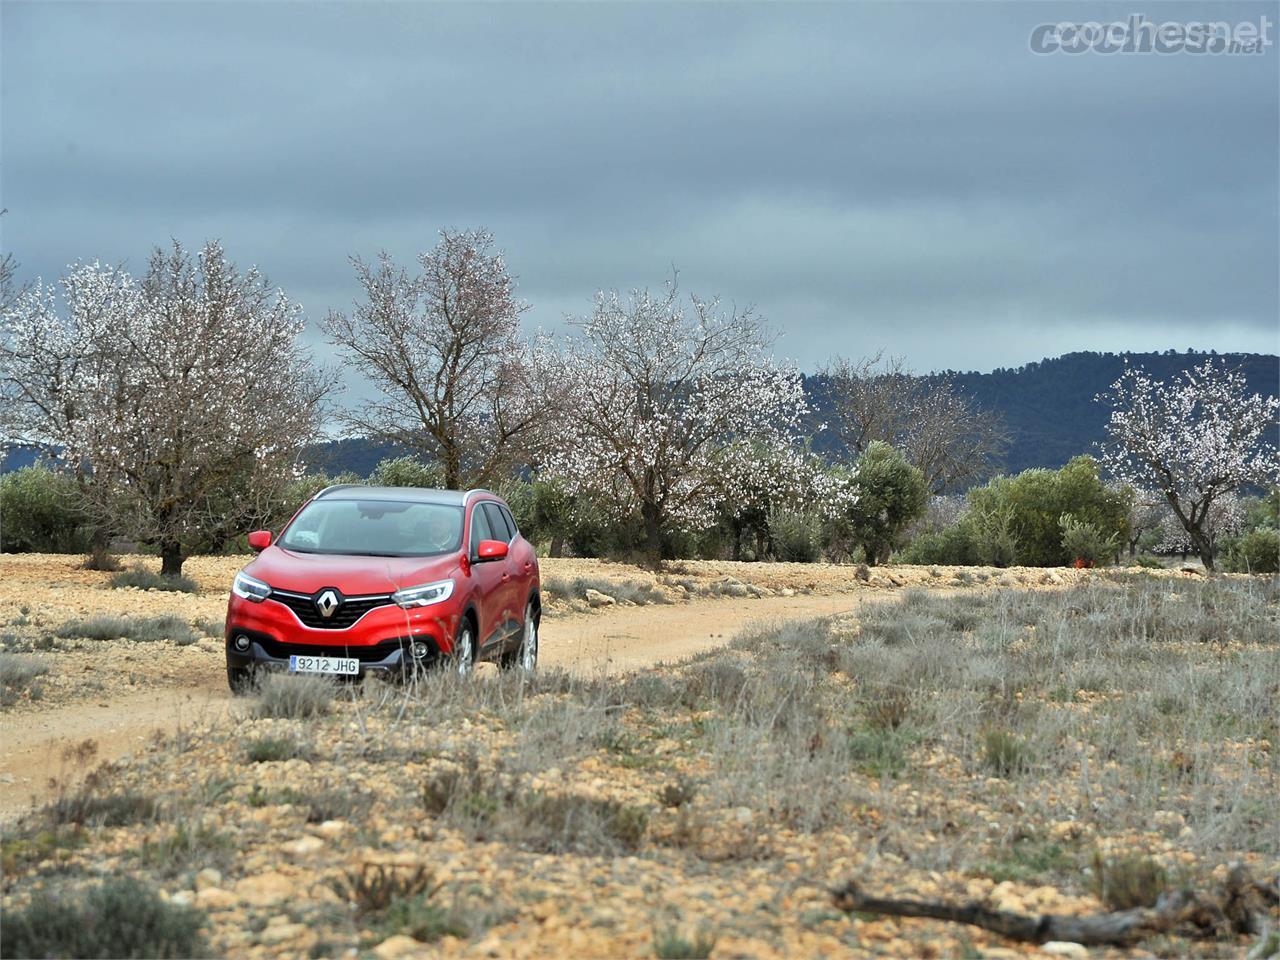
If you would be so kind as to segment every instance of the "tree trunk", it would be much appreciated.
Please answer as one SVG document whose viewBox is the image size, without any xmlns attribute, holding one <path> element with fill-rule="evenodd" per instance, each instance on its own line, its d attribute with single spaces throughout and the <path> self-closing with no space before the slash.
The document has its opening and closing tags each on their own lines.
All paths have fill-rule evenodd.
<svg viewBox="0 0 1280 960">
<path fill-rule="evenodd" d="M 1201 559 L 1207 572 L 1214 572 L 1214 553 L 1212 540 L 1199 531 L 1190 531 L 1193 545 Z"/>
<path fill-rule="evenodd" d="M 160 550 L 162 562 L 161 571 L 162 576 L 180 576 L 183 564 L 186 558 L 183 553 L 181 544 L 175 541 L 163 541 L 160 546 Z"/>
<path fill-rule="evenodd" d="M 643 502 L 642 507 L 642 514 L 645 538 L 645 552 L 647 561 L 655 570 L 660 567 L 662 556 L 662 529 L 660 511 L 658 505 L 652 502 Z"/>
<path fill-rule="evenodd" d="M 563 532 L 556 531 L 552 536 L 549 555 L 552 558 L 559 558 L 563 556 L 564 540 Z"/>
</svg>

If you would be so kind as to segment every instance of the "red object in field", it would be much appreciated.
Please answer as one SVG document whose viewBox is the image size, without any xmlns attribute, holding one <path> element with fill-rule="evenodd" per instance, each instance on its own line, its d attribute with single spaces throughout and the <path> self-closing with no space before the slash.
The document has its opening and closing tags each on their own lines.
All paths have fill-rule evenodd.
<svg viewBox="0 0 1280 960">
<path fill-rule="evenodd" d="M 375 672 L 403 674 L 437 662 L 465 672 L 484 659 L 529 671 L 536 666 L 540 612 L 540 572 L 534 548 L 519 532 L 506 502 L 486 490 L 459 491 L 339 485 L 323 490 L 304 505 L 276 538 L 268 531 L 255 531 L 247 538 L 258 554 L 234 579 L 226 616 L 226 651 L 229 683 L 237 692 L 250 686 L 254 672 L 264 668 L 345 675 Z"/>
<path fill-rule="evenodd" d="M 1074 567 L 1077 569 L 1085 569 L 1094 567 L 1094 561 L 1078 557 L 1074 561 Z"/>
</svg>

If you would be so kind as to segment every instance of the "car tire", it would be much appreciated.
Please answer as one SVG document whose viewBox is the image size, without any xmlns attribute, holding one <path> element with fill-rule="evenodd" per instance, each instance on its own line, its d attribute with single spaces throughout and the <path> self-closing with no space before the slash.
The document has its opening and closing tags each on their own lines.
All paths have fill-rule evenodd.
<svg viewBox="0 0 1280 960">
<path fill-rule="evenodd" d="M 476 655 L 476 645 L 474 628 L 469 617 L 464 616 L 459 623 L 458 631 L 455 638 L 453 650 L 447 662 L 450 668 L 463 677 L 469 676 L 474 671 Z"/>
<path fill-rule="evenodd" d="M 255 686 L 255 675 L 252 667 L 236 667 L 228 665 L 227 670 L 228 685 L 234 695 L 241 696 L 251 694 Z"/>
<path fill-rule="evenodd" d="M 517 647 L 503 654 L 500 660 L 500 666 L 507 670 L 519 670 L 526 674 L 532 674 L 536 669 L 539 650 L 539 616 L 532 600 L 526 606 L 521 632 L 521 640 Z"/>
</svg>

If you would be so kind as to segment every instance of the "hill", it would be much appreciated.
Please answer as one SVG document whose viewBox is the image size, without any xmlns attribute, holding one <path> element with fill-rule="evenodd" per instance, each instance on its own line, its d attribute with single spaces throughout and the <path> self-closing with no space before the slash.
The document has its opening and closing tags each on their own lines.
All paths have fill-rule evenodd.
<svg viewBox="0 0 1280 960">
<path fill-rule="evenodd" d="M 1039 466 L 1058 467 L 1077 454 L 1089 452 L 1104 438 L 1108 409 L 1093 399 L 1119 377 L 1127 364 L 1144 367 L 1157 378 L 1165 381 L 1213 357 L 1243 369 L 1251 390 L 1273 396 L 1280 393 L 1280 356 L 1257 354 L 1221 354 L 1192 351 L 1180 353 L 1171 350 L 1160 353 L 1122 353 L 1076 352 L 1012 368 L 998 368 L 989 373 L 941 371 L 984 408 L 1002 416 L 1011 440 L 1001 468 L 1008 473 Z M 333 475 L 348 471 L 366 477 L 379 460 L 407 452 L 374 439 L 352 438 L 317 444 L 307 454 L 310 468 Z M 0 471 L 19 468 L 34 459 L 30 451 L 14 450 L 0 462 Z M 818 376 L 805 379 L 819 420 L 823 419 L 822 382 Z M 840 447 L 828 433 L 818 438 L 817 449 L 832 454 Z"/>
<path fill-rule="evenodd" d="M 1178 353 L 1172 350 L 1161 353 L 1114 353 L 1078 352 L 1030 363 L 1017 368 L 999 368 L 989 373 L 940 370 L 983 409 L 994 411 L 1003 419 L 1010 441 L 1001 468 L 1011 474 L 1032 467 L 1059 467 L 1075 455 L 1091 452 L 1104 437 L 1109 408 L 1093 399 L 1111 385 L 1128 365 L 1141 366 L 1158 379 L 1167 380 L 1213 357 L 1243 369 L 1251 391 L 1273 396 L 1280 392 L 1280 356 L 1255 354 Z M 806 385 L 815 402 L 817 418 L 822 419 L 823 387 L 820 377 L 808 378 Z M 824 452 L 838 452 L 840 445 L 829 436 L 821 437 L 817 447 Z"/>
</svg>

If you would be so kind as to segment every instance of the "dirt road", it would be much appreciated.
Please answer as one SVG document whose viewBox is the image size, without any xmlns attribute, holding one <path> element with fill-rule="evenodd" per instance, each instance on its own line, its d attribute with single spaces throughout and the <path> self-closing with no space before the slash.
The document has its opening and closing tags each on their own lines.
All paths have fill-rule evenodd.
<svg viewBox="0 0 1280 960">
<path fill-rule="evenodd" d="M 64 773 L 63 751 L 91 738 L 97 742 L 99 759 L 117 759 L 141 748 L 157 731 L 172 734 L 195 721 L 222 717 L 238 705 L 227 692 L 222 671 L 206 668 L 183 686 L 164 686 L 162 681 L 151 689 L 105 695 L 103 699 L 74 703 L 6 718 L 0 755 L 0 819 L 9 819 L 48 793 L 48 779 Z M 541 664 L 584 674 L 625 672 L 689 656 L 724 643 L 744 626 L 756 622 L 827 615 L 852 610 L 862 596 L 802 596 L 753 599 L 705 599 L 664 606 L 622 606 L 599 612 L 565 615 L 543 621 Z"/>
</svg>

